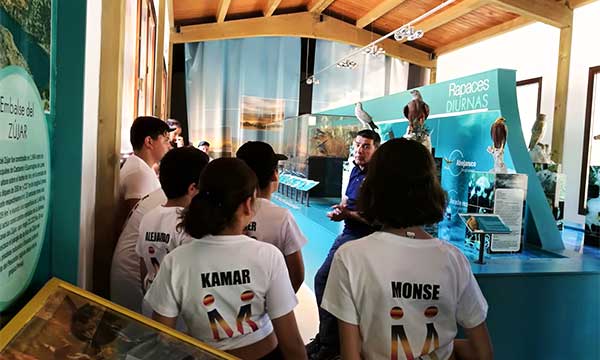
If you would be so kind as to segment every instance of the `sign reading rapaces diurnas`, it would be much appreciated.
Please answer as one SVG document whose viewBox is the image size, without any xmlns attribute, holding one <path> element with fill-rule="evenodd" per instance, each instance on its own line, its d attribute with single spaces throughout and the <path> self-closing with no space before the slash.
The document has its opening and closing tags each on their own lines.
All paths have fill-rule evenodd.
<svg viewBox="0 0 600 360">
<path fill-rule="evenodd" d="M 27 72 L 20 67 L 10 66 L 0 70 L 0 311 L 9 306 L 29 284 L 36 268 L 45 235 L 49 209 L 50 167 L 50 157 L 48 131 L 43 107 L 37 87 Z"/>
</svg>

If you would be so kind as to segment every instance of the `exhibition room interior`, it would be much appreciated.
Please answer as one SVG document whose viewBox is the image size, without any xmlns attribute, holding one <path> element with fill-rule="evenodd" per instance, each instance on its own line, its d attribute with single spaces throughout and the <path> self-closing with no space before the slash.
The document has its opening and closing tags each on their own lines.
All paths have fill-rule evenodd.
<svg viewBox="0 0 600 360">
<path fill-rule="evenodd" d="M 143 358 L 227 358 L 233 357 L 202 341 L 154 321 L 114 297 L 114 269 L 121 235 L 150 192 L 124 201 L 122 183 L 127 163 L 143 157 L 133 143 L 134 120 L 149 117 L 163 121 L 170 148 L 202 149 L 211 161 L 233 157 L 246 142 L 266 142 L 279 156 L 270 201 L 287 212 L 307 242 L 300 247 L 303 270 L 293 312 L 304 345 L 318 339 L 320 291 L 315 283 L 338 235 L 346 231 L 344 221 L 336 221 L 337 206 L 355 190 L 356 172 L 366 171 L 357 146 L 361 131 L 370 130 L 383 143 L 403 138 L 421 143 L 431 155 L 437 181 L 446 194 L 441 219 L 423 230 L 464 255 L 488 305 L 486 323 L 496 359 L 600 359 L 600 48 L 596 45 L 600 27 L 600 0 L 200 0 L 0 0 L 0 333 L 0 358 L 64 358 L 79 353 L 95 359 L 109 354 Z M 137 332 L 162 336 L 169 345 L 149 356 L 141 346 L 124 349 Z M 74 331 L 82 314 L 96 320 L 93 337 Z M 134 265 L 149 271 L 133 244 L 128 250 Z M 384 185 L 390 194 L 404 191 L 392 177 Z M 152 175 L 159 185 L 160 158 L 155 158 Z M 393 163 L 394 168 L 412 170 L 404 163 Z"/>
</svg>

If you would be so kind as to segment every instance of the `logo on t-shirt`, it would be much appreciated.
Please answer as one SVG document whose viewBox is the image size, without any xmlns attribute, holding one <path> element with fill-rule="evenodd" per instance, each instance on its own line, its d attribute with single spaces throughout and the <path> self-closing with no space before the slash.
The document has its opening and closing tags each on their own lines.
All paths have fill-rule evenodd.
<svg viewBox="0 0 600 360">
<path fill-rule="evenodd" d="M 216 306 L 215 296 L 209 294 L 203 297 L 203 305 L 210 309 L 207 314 L 211 330 L 213 335 L 213 339 L 217 341 L 221 340 L 219 330 L 219 326 L 229 338 L 234 337 L 234 332 L 230 326 L 218 310 Z M 244 290 L 240 296 L 240 300 L 244 303 L 240 308 L 236 318 L 236 327 L 239 334 L 244 336 L 244 322 L 250 329 L 252 333 L 259 329 L 258 325 L 251 319 L 252 315 L 251 301 L 254 299 L 255 295 L 253 291 L 249 290 Z"/>
<path fill-rule="evenodd" d="M 391 281 L 392 298 L 399 298 L 411 300 L 439 300 L 440 285 L 425 284 Z M 399 346 L 401 346 L 406 359 L 415 359 L 414 353 L 408 338 L 404 324 L 396 324 L 403 319 L 405 312 L 401 307 L 396 306 L 391 309 L 389 314 L 393 321 L 391 328 L 391 359 L 397 359 Z M 428 355 L 439 348 L 439 335 L 433 322 L 439 311 L 437 306 L 432 305 L 425 308 L 423 312 L 427 332 L 420 356 Z M 431 354 L 431 359 L 436 359 L 435 354 Z"/>
</svg>

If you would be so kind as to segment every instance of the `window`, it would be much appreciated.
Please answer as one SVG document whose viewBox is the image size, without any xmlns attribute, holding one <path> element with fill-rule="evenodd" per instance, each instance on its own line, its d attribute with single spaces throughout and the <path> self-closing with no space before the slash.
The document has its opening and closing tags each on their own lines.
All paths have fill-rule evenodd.
<svg viewBox="0 0 600 360">
<path fill-rule="evenodd" d="M 531 130 L 541 110 L 542 77 L 538 77 L 517 82 L 517 98 L 522 129 L 523 134 L 526 146 L 528 146 L 531 135 Z"/>
<path fill-rule="evenodd" d="M 600 96 L 600 66 L 589 68 L 587 96 L 582 157 L 582 167 L 580 183 L 579 211 L 580 215 L 587 215 L 587 200 L 600 198 Z"/>
</svg>

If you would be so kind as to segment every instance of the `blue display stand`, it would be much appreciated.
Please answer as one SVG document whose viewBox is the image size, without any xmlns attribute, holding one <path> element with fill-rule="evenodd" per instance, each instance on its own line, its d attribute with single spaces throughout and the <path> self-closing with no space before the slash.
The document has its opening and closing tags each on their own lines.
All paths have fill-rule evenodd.
<svg viewBox="0 0 600 360">
<path fill-rule="evenodd" d="M 527 193 L 527 205 L 530 216 L 526 217 L 525 234 L 525 241 L 540 247 L 545 250 L 563 250 L 564 246 L 551 210 L 547 203 L 543 190 L 530 159 L 522 132 L 516 95 L 515 70 L 498 69 L 466 77 L 427 86 L 418 89 L 430 108 L 430 115 L 425 125 L 430 129 L 432 147 L 435 149 L 435 156 L 443 158 L 442 177 L 442 185 L 447 192 L 449 202 L 446 219 L 440 225 L 440 237 L 450 240 L 465 234 L 465 227 L 458 217 L 459 213 L 467 212 L 468 188 L 466 173 L 488 171 L 494 167 L 493 157 L 485 150 L 492 144 L 490 133 L 491 124 L 499 117 L 505 117 L 508 128 L 508 134 L 505 155 L 506 166 L 511 170 L 528 176 Z M 405 134 L 408 124 L 403 114 L 403 108 L 413 98 L 409 92 L 404 92 L 363 102 L 363 107 L 375 120 L 384 141 L 392 137 L 399 137 Z M 322 114 L 350 115 L 354 114 L 354 104 L 326 111 Z M 348 125 L 351 120 L 341 120 L 338 125 Z"/>
</svg>

